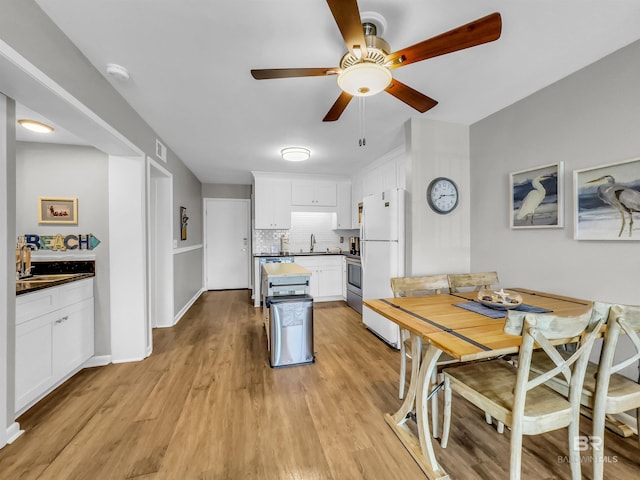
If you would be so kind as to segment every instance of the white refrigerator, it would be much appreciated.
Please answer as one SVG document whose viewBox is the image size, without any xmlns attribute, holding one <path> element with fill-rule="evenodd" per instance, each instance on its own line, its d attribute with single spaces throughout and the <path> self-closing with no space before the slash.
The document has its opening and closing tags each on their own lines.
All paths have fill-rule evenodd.
<svg viewBox="0 0 640 480">
<path fill-rule="evenodd" d="M 390 284 L 390 278 L 404 276 L 405 258 L 405 191 L 401 189 L 392 189 L 381 193 L 368 196 L 363 199 L 363 213 L 361 231 L 362 293 L 364 299 L 388 298 L 393 296 Z M 363 305 L 363 321 L 366 327 L 387 343 L 395 348 L 400 348 L 400 334 L 398 325 L 390 321 Z"/>
</svg>

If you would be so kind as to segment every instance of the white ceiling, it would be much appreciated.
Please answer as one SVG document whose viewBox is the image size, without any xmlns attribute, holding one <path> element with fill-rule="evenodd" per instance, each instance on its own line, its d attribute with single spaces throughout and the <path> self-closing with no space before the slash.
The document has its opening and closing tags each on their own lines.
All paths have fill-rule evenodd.
<svg viewBox="0 0 640 480">
<path fill-rule="evenodd" d="M 403 123 L 419 113 L 386 93 L 366 99 L 366 147 L 358 147 L 359 130 L 357 102 L 353 100 L 337 122 L 325 123 L 321 121 L 340 93 L 334 77 L 314 77 L 256 81 L 250 75 L 251 68 L 336 67 L 346 48 L 325 0 L 192 0 L 185 2 L 170 0 L 35 0 L 102 73 L 109 62 L 125 66 L 132 76 L 127 83 L 109 77 L 111 83 L 203 183 L 250 183 L 250 170 L 349 175 L 403 143 Z M 388 22 L 383 35 L 393 52 L 496 11 L 503 16 L 502 38 L 494 42 L 393 70 L 394 77 L 440 102 L 423 117 L 469 125 L 507 106 L 640 38 L 640 2 L 636 0 L 400 0 L 359 0 L 360 12 L 377 12 Z M 312 159 L 301 164 L 284 163 L 279 157 L 279 149 L 293 145 L 311 148 Z"/>
<path fill-rule="evenodd" d="M 54 131 L 50 133 L 37 133 L 21 127 L 16 127 L 16 139 L 19 141 L 45 143 L 57 143 L 75 145 L 86 145 L 87 141 L 70 132 L 40 113 L 30 109 L 22 104 L 16 102 L 16 120 L 25 119 L 35 120 L 53 127 Z"/>
</svg>

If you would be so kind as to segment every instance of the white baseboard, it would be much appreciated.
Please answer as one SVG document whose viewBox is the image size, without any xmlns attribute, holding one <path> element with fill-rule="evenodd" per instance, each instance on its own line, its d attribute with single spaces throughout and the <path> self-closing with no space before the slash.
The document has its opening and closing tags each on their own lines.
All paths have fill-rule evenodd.
<svg viewBox="0 0 640 480">
<path fill-rule="evenodd" d="M 206 290 L 203 288 L 201 288 L 178 313 L 174 318 L 174 322 L 172 326 L 175 326 L 186 313 L 189 309 L 195 302 Z"/>
<path fill-rule="evenodd" d="M 7 429 L 6 433 L 7 439 L 7 443 L 9 444 L 13 443 L 16 439 L 24 433 L 24 430 L 21 430 L 20 427 L 19 423 L 15 422 L 14 423 L 10 425 Z"/>
<path fill-rule="evenodd" d="M 147 357 L 142 356 L 144 357 L 138 357 L 124 358 L 116 360 L 112 359 L 111 363 L 116 364 L 134 362 L 138 362 L 143 360 Z"/>
<path fill-rule="evenodd" d="M 88 368 L 104 366 L 112 363 L 112 359 L 111 355 L 101 355 L 97 356 L 94 356 L 90 358 L 83 364 L 82 368 Z"/>
</svg>

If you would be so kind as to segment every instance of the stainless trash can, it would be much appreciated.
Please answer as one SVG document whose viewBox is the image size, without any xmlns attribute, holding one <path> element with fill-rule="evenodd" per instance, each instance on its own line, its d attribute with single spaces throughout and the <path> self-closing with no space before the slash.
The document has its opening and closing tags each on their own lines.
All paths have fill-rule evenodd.
<svg viewBox="0 0 640 480">
<path fill-rule="evenodd" d="M 313 298 L 309 295 L 293 295 L 291 296 L 269 296 L 266 300 L 270 315 L 270 363 L 271 367 L 289 366 L 314 362 L 313 337 Z"/>
</svg>

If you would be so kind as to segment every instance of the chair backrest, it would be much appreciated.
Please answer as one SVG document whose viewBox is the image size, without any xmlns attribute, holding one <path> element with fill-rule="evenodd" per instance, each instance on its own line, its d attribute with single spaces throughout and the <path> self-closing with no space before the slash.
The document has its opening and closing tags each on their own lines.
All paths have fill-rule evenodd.
<svg viewBox="0 0 640 480">
<path fill-rule="evenodd" d="M 449 286 L 448 277 L 445 273 L 438 275 L 433 275 L 414 277 L 399 277 L 391 278 L 391 287 L 395 297 L 405 297 L 421 295 L 425 295 L 433 293 L 449 293 Z"/>
<path fill-rule="evenodd" d="M 518 372 L 514 400 L 514 422 L 522 420 L 515 415 L 523 415 L 527 392 L 543 384 L 552 378 L 562 381 L 563 376 L 568 388 L 569 398 L 574 408 L 579 408 L 584 377 L 592 346 L 605 320 L 600 314 L 595 313 L 599 321 L 592 321 L 593 315 L 593 308 L 578 316 L 563 317 L 549 314 L 539 314 L 527 313 L 525 317 L 518 363 Z M 552 360 L 554 367 L 535 376 L 530 379 L 531 369 L 531 358 L 534 348 L 541 347 L 548 357 Z M 577 350 L 568 357 L 561 355 L 553 344 L 560 340 L 570 341 L 580 336 Z"/>
<path fill-rule="evenodd" d="M 597 384 L 599 385 L 604 381 L 608 386 L 608 381 L 611 375 L 637 362 L 640 358 L 640 306 L 612 305 L 610 309 L 598 371 L 598 377 Z M 614 363 L 614 357 L 618 340 L 621 334 L 626 334 L 636 350 L 635 354 L 618 360 Z"/>
<path fill-rule="evenodd" d="M 511 335 L 522 335 L 524 320 L 528 312 L 520 311 L 514 309 L 507 312 L 507 316 L 504 328 L 504 332 Z M 597 301 L 592 304 L 592 313 L 589 325 L 593 326 L 598 323 L 602 324 L 606 322 L 609 315 L 611 304 Z"/>
<path fill-rule="evenodd" d="M 491 288 L 492 285 L 496 285 L 499 283 L 497 272 L 478 272 L 480 273 L 456 274 L 449 274 L 448 277 L 450 289 L 452 293 L 459 292 L 461 288 L 477 291 L 483 288 Z"/>
</svg>

